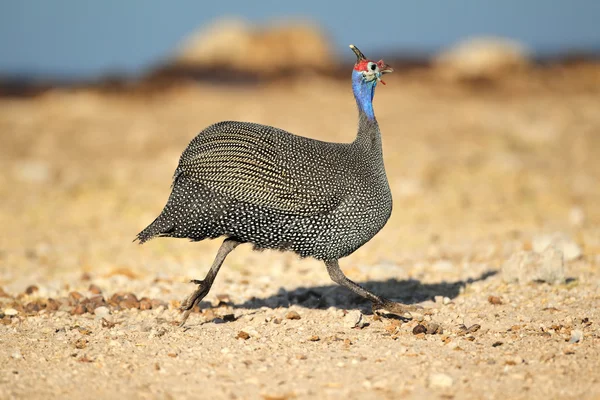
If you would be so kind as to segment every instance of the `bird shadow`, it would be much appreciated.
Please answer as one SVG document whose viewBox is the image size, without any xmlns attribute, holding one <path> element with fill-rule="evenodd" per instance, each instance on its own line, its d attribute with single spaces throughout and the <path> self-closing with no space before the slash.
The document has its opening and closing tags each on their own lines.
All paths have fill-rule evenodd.
<svg viewBox="0 0 600 400">
<path fill-rule="evenodd" d="M 226 303 L 222 304 L 238 309 L 259 309 L 265 307 L 273 309 L 295 305 L 312 309 L 325 309 L 332 307 L 343 309 L 359 309 L 365 313 L 371 313 L 371 303 L 365 299 L 336 284 L 322 286 L 300 287 L 290 291 L 280 288 L 276 294 L 263 298 L 254 297 L 240 304 Z M 458 296 L 462 288 L 469 284 L 486 279 L 497 274 L 497 271 L 487 271 L 478 277 L 469 279 L 450 282 L 443 281 L 438 283 L 430 283 L 424 284 L 414 279 L 404 280 L 390 279 L 383 281 L 372 281 L 360 282 L 360 285 L 374 293 L 405 304 L 412 304 L 434 299 L 437 296 L 447 297 L 453 299 Z M 202 302 L 200 308 L 210 308 L 210 303 Z"/>
</svg>

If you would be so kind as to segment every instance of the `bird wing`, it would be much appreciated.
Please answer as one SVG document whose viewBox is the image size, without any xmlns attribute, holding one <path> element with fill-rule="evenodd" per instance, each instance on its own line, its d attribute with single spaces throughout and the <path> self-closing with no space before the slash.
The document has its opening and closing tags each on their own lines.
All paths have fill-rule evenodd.
<svg viewBox="0 0 600 400">
<path fill-rule="evenodd" d="M 307 215 L 325 214 L 339 205 L 342 199 L 340 194 L 332 193 L 323 194 L 324 190 L 291 165 L 289 153 L 294 151 L 294 135 L 282 130 L 264 125 L 227 121 L 210 126 L 200 133 L 190 144 L 182 154 L 174 177 L 175 181 L 182 174 L 189 178 L 206 186 L 217 193 L 258 206 L 298 215 Z M 280 140 L 287 136 L 291 140 Z M 303 171 L 309 175 L 312 171 Z"/>
</svg>

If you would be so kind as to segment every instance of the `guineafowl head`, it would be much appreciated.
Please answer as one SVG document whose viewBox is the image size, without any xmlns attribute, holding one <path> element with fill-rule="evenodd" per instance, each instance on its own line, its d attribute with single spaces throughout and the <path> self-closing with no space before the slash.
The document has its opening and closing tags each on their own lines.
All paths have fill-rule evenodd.
<svg viewBox="0 0 600 400">
<path fill-rule="evenodd" d="M 370 83 L 375 86 L 379 82 L 386 83 L 380 78 L 384 74 L 393 72 L 393 69 L 382 60 L 377 62 L 367 59 L 361 51 L 355 46 L 351 44 L 350 47 L 357 56 L 357 60 L 354 67 L 353 76 L 354 80 L 361 80 L 366 83 Z"/>
<path fill-rule="evenodd" d="M 375 89 L 378 82 L 386 83 L 381 80 L 381 75 L 393 72 L 393 69 L 382 60 L 377 62 L 367 59 L 361 51 L 352 44 L 350 47 L 356 55 L 357 59 L 352 74 L 352 86 L 356 101 L 360 112 L 364 113 L 369 121 L 375 119 L 372 103 Z"/>
</svg>

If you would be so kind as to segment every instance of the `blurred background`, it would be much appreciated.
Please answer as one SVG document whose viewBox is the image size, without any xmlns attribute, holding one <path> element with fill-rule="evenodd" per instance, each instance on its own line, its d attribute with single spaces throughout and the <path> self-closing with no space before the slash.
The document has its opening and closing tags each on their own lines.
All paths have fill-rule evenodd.
<svg viewBox="0 0 600 400">
<path fill-rule="evenodd" d="M 395 201 L 394 213 L 384 232 L 345 262 L 351 277 L 367 280 L 376 271 L 359 267 L 385 262 L 406 265 L 411 275 L 424 280 L 436 261 L 451 260 L 455 274 L 475 274 L 462 261 L 478 259 L 487 267 L 500 265 L 515 249 L 530 249 L 536 235 L 557 232 L 576 247 L 574 258 L 600 253 L 600 184 L 600 63 L 600 2 L 592 0 L 553 2 L 539 0 L 475 1 L 381 1 L 375 2 L 315 1 L 272 3 L 180 1 L 176 2 L 56 0 L 0 3 L 0 198 L 0 222 L 4 229 L 0 245 L 0 285 L 19 291 L 35 279 L 64 281 L 84 273 L 107 276 L 113 273 L 141 279 L 161 275 L 196 278 L 212 260 L 217 244 L 158 239 L 140 248 L 130 242 L 160 211 L 169 194 L 170 181 L 181 151 L 202 128 L 221 120 L 245 120 L 277 126 L 297 134 L 330 141 L 351 142 L 356 132 L 356 110 L 348 82 L 354 58 L 347 45 L 354 42 L 368 57 L 385 59 L 396 70 L 376 92 L 375 110 L 382 129 L 387 170 Z M 316 281 L 329 280 L 320 268 L 290 268 L 301 262 L 292 255 L 257 254 L 243 248 L 230 262 L 242 271 L 260 263 L 266 276 L 296 270 L 287 279 L 296 283 L 295 273 L 310 271 Z"/>
</svg>

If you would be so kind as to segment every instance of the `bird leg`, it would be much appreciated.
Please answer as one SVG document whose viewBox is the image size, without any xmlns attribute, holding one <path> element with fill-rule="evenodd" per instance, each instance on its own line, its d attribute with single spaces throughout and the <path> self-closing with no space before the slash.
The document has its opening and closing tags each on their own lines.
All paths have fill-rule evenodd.
<svg viewBox="0 0 600 400">
<path fill-rule="evenodd" d="M 373 311 L 376 312 L 380 310 L 384 310 L 396 315 L 401 316 L 405 314 L 423 309 L 420 306 L 408 305 L 392 301 L 384 297 L 378 296 L 359 285 L 345 276 L 343 272 L 340 268 L 337 260 L 325 262 L 328 272 L 332 280 L 338 284 L 347 288 L 356 294 L 372 302 Z"/>
<path fill-rule="evenodd" d="M 179 325 L 181 328 L 185 323 L 195 305 L 196 305 L 208 294 L 220 268 L 228 254 L 238 246 L 241 242 L 227 237 L 223 242 L 219 249 L 211 267 L 209 271 L 203 280 L 192 280 L 191 283 L 197 284 L 198 288 L 182 303 L 180 310 L 183 311 L 182 321 Z"/>
</svg>

